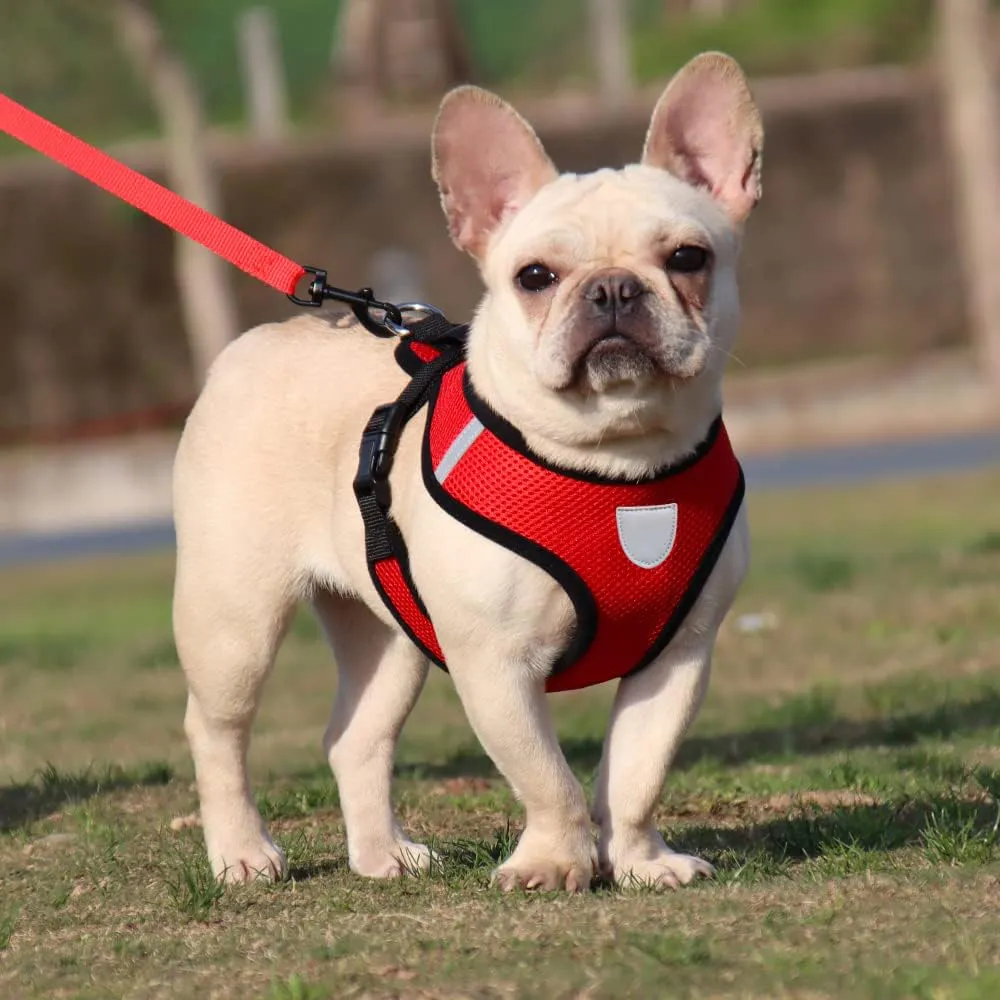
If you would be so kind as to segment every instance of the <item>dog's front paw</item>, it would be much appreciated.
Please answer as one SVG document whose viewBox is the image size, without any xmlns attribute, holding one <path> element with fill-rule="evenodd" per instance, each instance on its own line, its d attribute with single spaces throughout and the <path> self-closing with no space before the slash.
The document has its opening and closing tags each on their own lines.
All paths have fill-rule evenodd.
<svg viewBox="0 0 1000 1000">
<path fill-rule="evenodd" d="M 668 851 L 652 859 L 638 859 L 632 862 L 624 861 L 614 866 L 613 871 L 609 873 L 614 882 L 621 887 L 639 887 L 659 889 L 673 889 L 690 883 L 700 877 L 713 877 L 714 869 L 712 865 L 698 857 Z"/>
<path fill-rule="evenodd" d="M 715 874 L 712 865 L 698 857 L 677 853 L 671 850 L 656 830 L 632 831 L 631 836 L 620 836 L 600 844 L 600 874 L 620 887 L 643 887 L 659 889 L 673 889 L 690 883 L 700 877 L 710 877 Z"/>
<path fill-rule="evenodd" d="M 357 874 L 371 878 L 385 879 L 417 874 L 428 871 L 438 859 L 438 855 L 425 845 L 404 839 L 400 839 L 387 848 L 372 847 L 351 855 L 349 868 Z"/>
<path fill-rule="evenodd" d="M 506 892 L 518 889 L 548 891 L 558 891 L 562 889 L 572 893 L 582 892 L 589 889 L 596 870 L 596 853 L 588 831 L 587 835 L 577 838 L 579 843 L 550 845 L 547 851 L 544 844 L 534 840 L 526 833 L 510 858 L 493 873 L 493 881 Z"/>
<path fill-rule="evenodd" d="M 264 835 L 262 839 L 253 842 L 225 844 L 209 849 L 211 866 L 216 878 L 229 884 L 242 884 L 257 880 L 277 882 L 283 880 L 288 874 L 287 862 L 283 853 L 268 836 Z"/>
</svg>

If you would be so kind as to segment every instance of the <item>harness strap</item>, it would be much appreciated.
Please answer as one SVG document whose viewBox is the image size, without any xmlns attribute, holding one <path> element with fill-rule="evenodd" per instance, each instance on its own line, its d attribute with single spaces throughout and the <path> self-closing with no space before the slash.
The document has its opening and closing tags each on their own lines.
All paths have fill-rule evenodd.
<svg viewBox="0 0 1000 1000">
<path fill-rule="evenodd" d="M 370 568 L 387 559 L 398 558 L 405 560 L 405 543 L 390 517 L 391 489 L 388 479 L 402 432 L 408 422 L 426 402 L 433 386 L 445 371 L 460 361 L 463 356 L 467 326 L 453 324 L 441 315 L 433 315 L 414 326 L 409 334 L 401 340 L 397 353 L 400 364 L 414 375 L 395 402 L 377 407 L 366 424 L 361 439 L 358 470 L 353 485 L 365 529 L 366 558 Z M 402 360 L 408 355 L 418 361 L 420 367 Z"/>
</svg>

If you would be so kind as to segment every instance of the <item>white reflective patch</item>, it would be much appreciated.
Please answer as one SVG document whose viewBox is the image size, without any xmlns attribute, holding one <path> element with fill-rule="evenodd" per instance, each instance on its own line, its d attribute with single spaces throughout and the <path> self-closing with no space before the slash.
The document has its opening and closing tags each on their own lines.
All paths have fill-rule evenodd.
<svg viewBox="0 0 1000 1000">
<path fill-rule="evenodd" d="M 640 568 L 653 569 L 662 564 L 670 554 L 676 541 L 678 510 L 676 502 L 664 505 L 640 507 L 619 507 L 616 512 L 618 535 L 623 551 L 631 562 Z"/>
<path fill-rule="evenodd" d="M 474 416 L 456 437 L 448 448 L 435 470 L 435 477 L 442 484 L 484 429 L 483 424 Z"/>
</svg>

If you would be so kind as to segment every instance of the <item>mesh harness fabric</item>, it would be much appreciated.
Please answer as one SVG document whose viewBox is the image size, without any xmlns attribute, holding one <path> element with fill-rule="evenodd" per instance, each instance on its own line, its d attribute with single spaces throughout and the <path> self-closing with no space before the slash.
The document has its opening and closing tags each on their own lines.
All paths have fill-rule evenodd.
<svg viewBox="0 0 1000 1000">
<path fill-rule="evenodd" d="M 467 373 L 463 349 L 466 329 L 437 319 L 423 322 L 396 347 L 396 360 L 413 378 L 395 404 L 377 408 L 364 432 L 356 490 L 365 526 L 368 563 L 374 586 L 401 627 L 432 661 L 447 670 L 446 658 L 411 572 L 405 541 L 391 518 L 390 459 L 403 426 L 423 405 L 428 407 L 421 457 L 423 486 L 447 513 L 482 535 L 541 567 L 567 592 L 577 619 L 566 647 L 553 665 L 545 686 L 551 692 L 587 687 L 634 673 L 653 661 L 671 641 L 704 587 L 729 536 L 745 493 L 744 479 L 720 416 L 699 448 L 686 460 L 639 482 L 610 479 L 557 468 L 531 452 L 520 433 L 477 396 Z"/>
</svg>

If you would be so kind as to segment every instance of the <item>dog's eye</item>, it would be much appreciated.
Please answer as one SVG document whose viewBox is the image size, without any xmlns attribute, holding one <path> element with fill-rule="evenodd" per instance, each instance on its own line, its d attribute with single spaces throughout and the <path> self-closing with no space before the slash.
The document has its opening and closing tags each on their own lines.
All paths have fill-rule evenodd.
<svg viewBox="0 0 1000 1000">
<path fill-rule="evenodd" d="M 708 265 L 710 258 L 709 252 L 702 247 L 694 245 L 684 245 L 675 249 L 667 261 L 666 266 L 667 270 L 683 273 L 695 273 L 702 270 Z"/>
<path fill-rule="evenodd" d="M 536 263 L 524 267 L 516 276 L 516 280 L 522 289 L 531 292 L 537 292 L 545 290 L 557 282 L 558 278 L 554 272 L 543 264 Z"/>
</svg>

